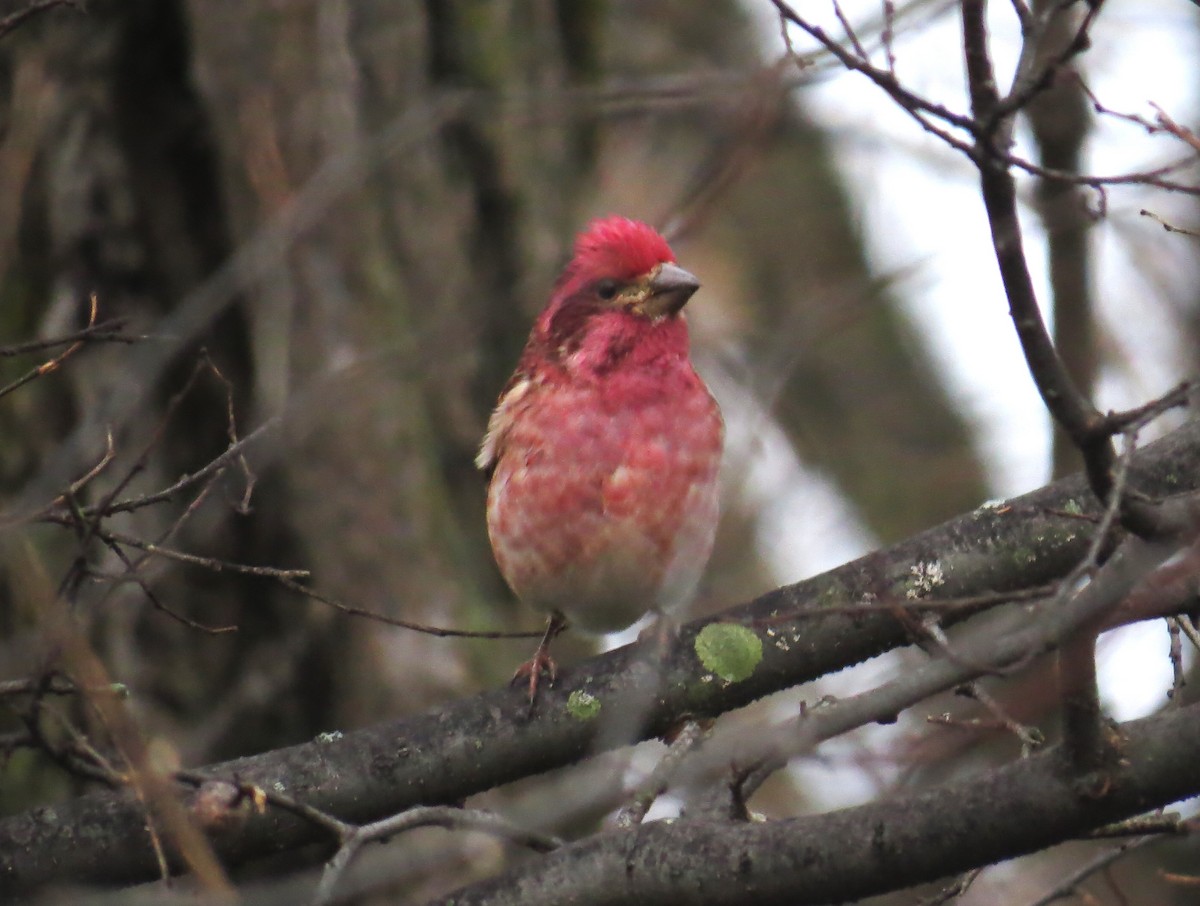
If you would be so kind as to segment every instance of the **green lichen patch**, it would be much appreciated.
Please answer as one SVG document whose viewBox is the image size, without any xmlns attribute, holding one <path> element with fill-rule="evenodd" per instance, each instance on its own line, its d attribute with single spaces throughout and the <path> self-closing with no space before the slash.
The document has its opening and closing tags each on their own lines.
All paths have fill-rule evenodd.
<svg viewBox="0 0 1200 906">
<path fill-rule="evenodd" d="M 708 670 L 727 682 L 740 682 L 750 677 L 762 659 L 762 641 L 749 627 L 737 624 L 714 623 L 707 626 L 697 635 L 694 648 L 701 664 Z"/>
<path fill-rule="evenodd" d="M 579 720 L 590 720 L 596 717 L 601 709 L 601 701 L 595 696 L 585 691 L 577 690 L 570 694 L 567 704 L 567 710 L 569 714 Z"/>
</svg>

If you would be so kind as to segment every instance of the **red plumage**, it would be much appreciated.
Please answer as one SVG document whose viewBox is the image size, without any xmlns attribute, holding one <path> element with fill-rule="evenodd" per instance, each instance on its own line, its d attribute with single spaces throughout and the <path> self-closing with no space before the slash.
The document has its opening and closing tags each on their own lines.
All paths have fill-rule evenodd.
<svg viewBox="0 0 1200 906">
<path fill-rule="evenodd" d="M 624 628 L 649 611 L 668 613 L 689 601 L 710 553 L 717 523 L 717 479 L 724 429 L 717 405 L 690 363 L 688 329 L 681 310 L 699 283 L 678 265 L 666 241 L 648 225 L 618 217 L 594 221 L 576 242 L 574 256 L 557 281 L 551 299 L 537 319 L 516 370 L 491 417 L 477 463 L 491 474 L 487 505 L 489 534 L 500 570 L 520 600 L 596 632 Z"/>
<path fill-rule="evenodd" d="M 585 286 L 587 281 L 602 276 L 623 280 L 630 280 L 647 273 L 657 265 L 663 263 L 675 263 L 676 259 L 665 239 L 655 230 L 646 224 L 619 216 L 593 220 L 586 231 L 577 237 L 572 258 L 556 283 L 554 296 L 546 311 L 550 310 L 557 301 L 576 292 Z"/>
</svg>

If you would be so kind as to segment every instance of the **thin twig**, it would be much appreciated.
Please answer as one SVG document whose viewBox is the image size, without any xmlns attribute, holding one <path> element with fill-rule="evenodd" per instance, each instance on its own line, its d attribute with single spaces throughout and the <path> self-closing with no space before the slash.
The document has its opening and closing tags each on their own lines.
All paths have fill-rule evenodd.
<svg viewBox="0 0 1200 906">
<path fill-rule="evenodd" d="M 1132 429 L 1136 430 L 1140 429 L 1156 418 L 1175 408 L 1179 408 L 1188 405 L 1190 395 L 1200 387 L 1200 378 L 1195 377 L 1181 382 L 1159 397 L 1135 408 L 1119 412 L 1110 411 L 1103 416 L 1104 430 L 1114 434 Z"/>
<path fill-rule="evenodd" d="M 1182 693 L 1186 682 L 1183 664 L 1182 649 L 1182 633 L 1178 618 L 1167 617 L 1166 622 L 1169 635 L 1169 657 L 1172 667 L 1172 686 L 1167 693 L 1169 700 L 1177 706 L 1182 704 Z"/>
<path fill-rule="evenodd" d="M 1057 54 L 1043 65 L 1040 71 L 1017 80 L 1008 94 L 996 104 L 983 126 L 985 133 L 990 132 L 1011 115 L 1025 109 L 1037 96 L 1052 86 L 1056 75 L 1069 61 L 1087 49 L 1089 40 L 1088 34 L 1102 5 L 1102 1 L 1087 3 L 1087 10 L 1071 39 L 1065 42 Z M 1035 50 L 1038 42 L 1025 33 L 1025 45 Z M 1052 15 L 1063 15 L 1068 11 L 1064 8 L 1053 11 Z"/>
<path fill-rule="evenodd" d="M 903 112 L 908 115 L 923 129 L 980 166 L 990 159 L 1049 181 L 1087 186 L 1101 192 L 1105 186 L 1134 184 L 1152 186 L 1183 194 L 1200 195 L 1200 187 L 1166 179 L 1171 174 L 1194 163 L 1194 155 L 1145 171 L 1112 175 L 1080 174 L 1041 166 L 1011 152 L 1005 142 L 993 142 L 987 158 L 981 157 L 974 136 L 984 134 L 983 116 L 966 116 L 921 96 L 903 86 L 896 76 L 892 62 L 887 70 L 875 67 L 869 60 L 844 48 L 821 28 L 803 18 L 783 0 L 770 0 L 779 12 L 785 42 L 792 57 L 807 67 L 809 61 L 793 52 L 785 23 L 795 24 L 811 36 L 846 69 L 863 74 L 889 95 Z M 947 128 L 959 130 L 971 138 L 960 137 Z M 941 121 L 945 126 L 937 125 L 934 120 Z"/>
<path fill-rule="evenodd" d="M 917 902 L 914 906 L 940 906 L 965 894 L 984 870 L 982 867 L 970 870 L 961 875 L 948 885 L 935 893 Z"/>
<path fill-rule="evenodd" d="M 634 794 L 631 802 L 618 813 L 615 824 L 619 828 L 627 828 L 642 823 L 651 806 L 667 789 L 671 779 L 680 763 L 711 734 L 712 723 L 690 719 L 685 721 L 673 738 L 666 752 Z"/>
<path fill-rule="evenodd" d="M 1031 902 L 1027 906 L 1046 906 L 1057 901 L 1075 896 L 1079 885 L 1093 875 L 1105 870 L 1112 864 L 1129 853 L 1145 846 L 1160 841 L 1161 837 L 1150 836 L 1141 838 L 1123 843 L 1101 854 L 1070 874 L 1046 894 Z"/>
<path fill-rule="evenodd" d="M 883 22 L 880 37 L 880 41 L 884 51 L 888 71 L 894 78 L 896 74 L 896 59 L 894 47 L 894 34 L 895 6 L 893 0 L 883 0 Z"/>
<path fill-rule="evenodd" d="M 96 692 L 104 692 L 122 696 L 129 695 L 128 687 L 121 683 L 113 683 L 101 690 L 80 690 L 70 678 L 56 671 L 52 671 L 48 680 L 40 679 L 21 679 L 0 681 L 0 697 L 28 694 L 59 695 L 92 694 Z"/>
<path fill-rule="evenodd" d="M 1186 887 L 1200 887 L 1200 876 L 1196 875 L 1187 875 L 1174 872 L 1169 872 L 1160 868 L 1157 873 L 1159 877 L 1168 883 Z M 1200 0 L 1196 1 L 1200 4 Z"/>
<path fill-rule="evenodd" d="M 1041 313 L 1026 258 L 1017 212 L 1014 180 L 1007 164 L 1003 160 L 992 130 L 976 132 L 975 158 L 979 167 L 981 191 L 991 231 L 995 253 L 1013 322 L 1031 375 L 1048 411 L 1082 453 L 1089 482 L 1098 499 L 1107 502 L 1113 493 L 1113 471 L 1116 455 L 1107 423 L 1075 383 L 1058 354 Z M 963 0 L 961 11 L 963 44 L 972 110 L 979 123 L 996 123 L 996 116 L 1011 116 L 1014 111 L 1004 109 L 998 90 L 988 42 L 984 0 Z M 1121 500 L 1121 522 L 1134 533 L 1149 537 L 1165 536 L 1178 527 L 1168 525 L 1157 509 L 1132 496 Z"/>
<path fill-rule="evenodd" d="M 833 6 L 835 14 L 839 22 L 842 26 L 855 51 L 859 58 L 869 62 L 869 56 L 859 39 L 853 27 L 846 16 L 838 0 L 833 0 Z"/>
<path fill-rule="evenodd" d="M 73 333 L 47 339 L 0 346 L 0 358 L 14 357 L 87 340 L 131 344 L 149 338 L 142 335 L 130 335 L 122 334 L 118 331 L 127 323 L 127 318 L 116 318 L 88 326 Z"/>
<path fill-rule="evenodd" d="M 366 825 L 352 826 L 334 857 L 327 862 L 322 878 L 312 901 L 317 906 L 333 902 L 334 889 L 362 847 L 367 843 L 420 827 L 437 826 L 452 830 L 466 830 L 486 833 L 542 853 L 553 851 L 564 843 L 559 838 L 525 829 L 494 813 L 478 810 L 468 810 L 445 806 L 428 806 L 415 808 Z"/>
<path fill-rule="evenodd" d="M 453 629 L 428 625 L 405 620 L 345 603 L 316 591 L 294 580 L 278 576 L 274 576 L 284 587 L 324 604 L 351 616 L 361 617 L 385 624 L 438 637 L 497 639 L 521 639 L 540 638 L 543 634 L 543 630 L 529 631 L 474 631 Z"/>
<path fill-rule="evenodd" d="M 197 471 L 186 475 L 167 488 L 133 498 L 110 502 L 101 509 L 100 505 L 83 508 L 84 513 L 90 516 L 101 512 L 107 516 L 122 512 L 132 512 L 147 506 L 169 501 L 182 492 L 218 472 L 243 455 L 247 447 L 262 440 L 282 426 L 282 416 L 274 416 L 264 421 L 260 426 L 231 445 L 223 452 Z"/>
<path fill-rule="evenodd" d="M 234 401 L 234 386 L 205 353 L 205 358 L 212 373 L 224 388 L 226 396 L 227 435 L 231 448 L 237 447 L 238 435 Z M 250 513 L 250 502 L 257 480 L 243 454 L 239 453 L 236 458 L 245 480 L 245 488 L 241 501 L 235 505 L 235 511 L 242 516 Z"/>
<path fill-rule="evenodd" d="M 231 572 L 239 574 L 270 578 L 299 580 L 309 578 L 311 574 L 309 570 L 301 569 L 288 569 L 239 563 L 218 558 L 202 556 L 163 546 L 159 544 L 145 541 L 125 533 L 102 529 L 96 533 L 102 540 L 135 548 L 150 554 L 174 561 L 202 567 L 215 572 Z"/>
<path fill-rule="evenodd" d="M 1180 615 L 1176 618 L 1179 626 L 1182 631 L 1197 650 L 1200 651 L 1200 633 L 1189 615 Z"/>
<path fill-rule="evenodd" d="M 992 715 L 998 726 L 1016 736 L 1020 743 L 1022 757 L 1027 757 L 1044 744 L 1045 736 L 1038 728 L 1026 726 L 1012 717 L 997 699 L 993 696 L 975 680 L 962 687 L 963 693 L 983 705 Z"/>
<path fill-rule="evenodd" d="M 0 39 L 5 37 L 32 17 L 57 7 L 64 6 L 83 11 L 83 7 L 79 0 L 36 0 L 26 7 L 0 19 Z"/>
<path fill-rule="evenodd" d="M 105 452 L 99 461 L 81 477 L 70 484 L 66 492 L 54 500 L 51 505 L 64 505 L 68 497 L 75 497 L 92 481 L 101 474 L 115 458 L 115 448 L 112 433 L 108 432 L 106 436 L 106 447 Z"/>
<path fill-rule="evenodd" d="M 76 340 L 63 351 L 51 359 L 35 367 L 4 387 L 0 388 L 0 398 L 10 394 L 36 379 L 57 370 L 63 363 L 86 345 L 86 338 Z M 88 327 L 94 327 L 98 309 L 97 297 L 93 294 L 90 299 L 90 305 Z"/>
<path fill-rule="evenodd" d="M 1186 836 L 1195 830 L 1195 822 L 1183 819 L 1179 813 L 1171 812 L 1158 814 L 1139 816 L 1093 829 L 1085 836 L 1089 839 L 1101 839 L 1158 834 Z"/>
<path fill-rule="evenodd" d="M 1192 131 L 1180 125 L 1173 119 L 1159 106 L 1151 102 L 1150 106 L 1154 108 L 1157 114 L 1156 122 L 1161 128 L 1183 141 L 1196 152 L 1200 153 L 1200 138 Z"/>
<path fill-rule="evenodd" d="M 237 779 L 226 779 L 215 777 L 197 771 L 179 770 L 172 775 L 175 780 L 198 789 L 209 783 L 218 782 L 226 782 L 236 787 L 241 795 L 256 803 L 268 803 L 298 816 L 329 832 L 333 838 L 340 842 L 353 831 L 354 825 L 343 821 L 328 813 L 294 799 L 280 792 L 253 784 L 245 783 Z"/>
<path fill-rule="evenodd" d="M 969 134 L 978 126 L 975 120 L 915 94 L 901 84 L 892 73 L 874 66 L 866 59 L 850 52 L 829 36 L 823 29 L 800 16 L 785 0 L 770 0 L 777 10 L 782 20 L 796 25 L 816 40 L 848 70 L 860 72 L 900 103 L 905 110 L 911 113 L 926 113 Z"/>
<path fill-rule="evenodd" d="M 1150 218 L 1159 224 L 1166 232 L 1180 234 L 1188 236 L 1192 238 L 1200 238 L 1200 230 L 1190 229 L 1176 226 L 1164 220 L 1157 214 L 1147 209 L 1139 209 L 1139 215 Z"/>
<path fill-rule="evenodd" d="M 1081 774 L 1107 764 L 1114 752 L 1112 741 L 1107 733 L 1099 692 L 1095 659 L 1095 645 L 1103 620 L 1099 619 L 1084 627 L 1061 647 L 1058 653 L 1059 681 L 1061 689 L 1063 745 L 1071 763 L 1080 769 Z M 1126 431 L 1126 447 L 1117 462 L 1110 495 L 1105 511 L 1086 555 L 1064 581 L 1064 588 L 1072 588 L 1093 572 L 1099 562 L 1100 552 L 1106 544 L 1121 509 L 1129 468 L 1136 447 L 1137 431 L 1132 428 Z"/>
<path fill-rule="evenodd" d="M 166 606 L 150 587 L 144 578 L 138 574 L 136 565 L 132 563 L 116 542 L 110 541 L 101 535 L 101 539 L 114 554 L 127 568 L 127 578 L 137 584 L 153 607 L 186 626 L 208 634 L 216 635 L 234 632 L 238 629 L 237 625 L 210 626 L 194 620 Z"/>
<path fill-rule="evenodd" d="M 1054 650 L 1098 622 L 1118 606 L 1138 579 L 1162 564 L 1172 552 L 1174 546 L 1125 537 L 1090 581 L 1081 587 L 1064 584 L 1054 599 L 1036 608 L 1003 608 L 981 615 L 956 642 L 957 659 L 938 657 L 906 669 L 894 678 L 870 690 L 838 700 L 826 706 L 804 709 L 798 718 L 765 728 L 751 739 L 716 736 L 675 781 L 681 785 L 693 783 L 732 762 L 740 764 L 760 763 L 753 777 L 760 783 L 792 758 L 809 752 L 822 742 L 872 722 L 892 723 L 899 713 L 930 696 L 978 678 L 980 673 L 966 664 L 975 664 L 989 673 L 1008 670 Z"/>
</svg>

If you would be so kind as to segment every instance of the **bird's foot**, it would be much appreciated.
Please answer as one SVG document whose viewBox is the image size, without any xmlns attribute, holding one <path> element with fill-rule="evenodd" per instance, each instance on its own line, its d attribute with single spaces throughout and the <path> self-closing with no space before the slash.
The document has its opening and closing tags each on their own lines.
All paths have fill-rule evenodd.
<svg viewBox="0 0 1200 906">
<path fill-rule="evenodd" d="M 553 685 L 557 677 L 557 664 L 544 646 L 539 646 L 532 658 L 518 667 L 509 685 L 515 686 L 526 680 L 528 684 L 530 708 L 534 705 L 542 674 L 548 675 L 549 684 Z"/>
<path fill-rule="evenodd" d="M 532 658 L 517 669 L 510 684 L 516 685 L 519 680 L 528 678 L 529 700 L 529 711 L 533 710 L 542 672 L 548 673 L 550 684 L 553 684 L 557 676 L 557 666 L 549 653 L 549 647 L 554 638 L 566 628 L 567 623 L 565 617 L 559 612 L 555 611 L 551 615 L 545 632 Z"/>
</svg>

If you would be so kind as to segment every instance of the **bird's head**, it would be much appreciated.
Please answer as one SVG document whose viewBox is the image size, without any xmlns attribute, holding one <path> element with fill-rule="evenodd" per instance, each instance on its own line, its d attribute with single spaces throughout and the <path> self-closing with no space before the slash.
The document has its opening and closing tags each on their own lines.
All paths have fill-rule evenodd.
<svg viewBox="0 0 1200 906">
<path fill-rule="evenodd" d="M 647 333 L 647 328 L 660 327 L 653 334 L 679 335 L 686 351 L 686 331 L 679 313 L 700 284 L 693 275 L 676 264 L 675 257 L 664 238 L 649 225 L 622 217 L 613 216 L 593 221 L 577 239 L 572 258 L 557 281 L 552 299 L 539 318 L 534 331 L 547 346 L 561 353 L 572 353 L 590 336 L 613 341 Z"/>
</svg>

